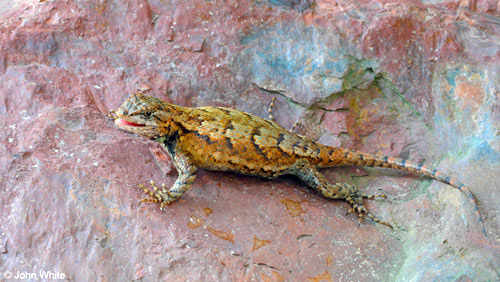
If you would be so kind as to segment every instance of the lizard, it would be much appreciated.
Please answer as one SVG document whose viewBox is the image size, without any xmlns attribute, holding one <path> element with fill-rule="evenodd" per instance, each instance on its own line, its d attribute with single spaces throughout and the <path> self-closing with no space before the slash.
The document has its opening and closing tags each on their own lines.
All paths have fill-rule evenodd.
<svg viewBox="0 0 500 282">
<path fill-rule="evenodd" d="M 397 158 L 366 153 L 354 150 L 323 145 L 286 129 L 273 121 L 272 112 L 273 101 L 269 110 L 270 120 L 231 108 L 210 106 L 193 108 L 185 107 L 166 102 L 138 91 L 130 96 L 117 110 L 110 111 L 109 116 L 118 128 L 155 141 L 169 154 L 178 174 L 175 184 L 168 189 L 163 184 L 161 188 L 151 181 L 151 190 L 139 183 L 139 187 L 149 196 L 140 202 L 159 203 L 162 211 L 189 190 L 195 180 L 198 168 L 216 171 L 228 171 L 270 179 L 286 174 L 295 175 L 309 187 L 316 190 L 327 198 L 345 201 L 350 204 L 349 212 L 357 213 L 359 225 L 364 217 L 392 228 L 391 224 L 378 218 L 364 207 L 364 199 L 387 198 L 384 194 L 366 195 L 354 185 L 346 183 L 330 183 L 317 169 L 322 168 L 345 166 L 378 167 L 400 170 L 429 177 L 458 189 L 466 196 L 472 205 L 476 216 L 482 228 L 482 232 L 486 236 L 485 227 L 474 197 L 469 188 L 457 180 L 423 164 Z"/>
</svg>

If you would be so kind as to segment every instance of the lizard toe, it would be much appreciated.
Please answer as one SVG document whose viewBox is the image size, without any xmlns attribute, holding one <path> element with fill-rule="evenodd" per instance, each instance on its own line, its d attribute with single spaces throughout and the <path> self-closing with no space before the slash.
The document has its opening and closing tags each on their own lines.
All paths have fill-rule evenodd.
<svg viewBox="0 0 500 282">
<path fill-rule="evenodd" d="M 141 198 L 139 205 L 141 205 L 143 203 L 157 203 L 158 201 L 158 199 L 156 198 L 143 198 L 142 200 Z"/>
<path fill-rule="evenodd" d="M 363 198 L 369 199 L 382 198 L 386 199 L 388 197 L 384 194 L 374 194 L 370 195 L 363 195 Z"/>
</svg>

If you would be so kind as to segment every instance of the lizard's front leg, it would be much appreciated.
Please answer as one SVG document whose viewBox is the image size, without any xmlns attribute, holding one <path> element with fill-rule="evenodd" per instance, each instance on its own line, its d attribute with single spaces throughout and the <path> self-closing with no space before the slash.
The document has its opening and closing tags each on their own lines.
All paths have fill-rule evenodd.
<svg viewBox="0 0 500 282">
<path fill-rule="evenodd" d="M 151 180 L 152 191 L 146 188 L 144 185 L 140 184 L 139 187 L 152 197 L 141 200 L 141 202 L 150 202 L 161 203 L 160 208 L 163 211 L 166 206 L 180 198 L 192 185 L 196 177 L 197 168 L 191 161 L 187 155 L 170 147 L 167 151 L 170 155 L 173 162 L 178 172 L 178 177 L 173 186 L 167 190 L 164 184 L 161 189 Z"/>
<path fill-rule="evenodd" d="M 363 199 L 370 199 L 378 197 L 385 198 L 386 196 L 382 194 L 380 195 L 366 195 L 354 185 L 343 183 L 338 183 L 332 184 L 312 165 L 306 160 L 300 160 L 295 164 L 291 173 L 297 176 L 310 187 L 317 190 L 326 197 L 333 199 L 346 200 L 351 206 L 348 212 L 357 212 L 359 223 L 365 217 L 367 217 L 375 222 L 391 227 L 392 227 L 389 223 L 379 219 L 365 208 L 363 201 Z"/>
</svg>

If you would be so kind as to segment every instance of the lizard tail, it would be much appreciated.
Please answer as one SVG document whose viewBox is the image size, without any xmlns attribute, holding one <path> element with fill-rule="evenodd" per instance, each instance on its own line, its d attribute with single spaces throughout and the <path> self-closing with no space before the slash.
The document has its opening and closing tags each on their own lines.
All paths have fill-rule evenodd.
<svg viewBox="0 0 500 282">
<path fill-rule="evenodd" d="M 342 148 L 326 147 L 325 153 L 329 153 L 329 156 L 326 163 L 320 163 L 319 166 L 329 167 L 336 166 L 354 166 L 377 167 L 388 168 L 406 171 L 419 175 L 423 175 L 449 185 L 464 193 L 474 208 L 474 211 L 482 227 L 482 231 L 486 237 L 486 231 L 484 224 L 474 197 L 469 188 L 459 181 L 451 177 L 446 175 L 435 169 L 432 169 L 420 163 L 416 163 L 401 159 L 384 156 L 380 156 Z"/>
</svg>

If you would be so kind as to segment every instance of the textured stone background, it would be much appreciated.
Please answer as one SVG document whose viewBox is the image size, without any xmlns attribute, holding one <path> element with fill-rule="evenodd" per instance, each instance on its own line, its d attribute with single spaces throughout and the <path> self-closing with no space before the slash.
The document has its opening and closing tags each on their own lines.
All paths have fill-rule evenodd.
<svg viewBox="0 0 500 282">
<path fill-rule="evenodd" d="M 285 0 L 237 1 L 14 1 L 0 0 L 0 270 L 35 272 L 42 270 L 64 272 L 71 281 L 182 281 L 186 280 L 337 281 L 470 281 L 500 281 L 500 63 L 500 5 L 495 1 L 289 1 Z M 423 161 L 461 179 L 475 193 L 490 237 L 484 238 L 467 199 L 456 190 L 435 181 L 398 172 L 379 169 L 344 168 L 324 170 L 329 180 L 355 183 L 370 194 L 385 190 L 389 200 L 367 202 L 369 209 L 395 226 L 394 230 L 367 222 L 358 227 L 355 215 L 346 215 L 347 204 L 324 199 L 290 176 L 270 181 L 228 173 L 201 172 L 192 190 L 163 214 L 156 205 L 137 205 L 144 195 L 135 187 L 151 179 L 171 185 L 176 177 L 169 160 L 155 144 L 117 130 L 104 115 L 119 104 L 132 92 L 145 85 L 151 87 L 151 95 L 186 106 L 216 105 L 234 107 L 264 117 L 271 98 L 276 97 L 276 121 L 289 128 L 297 119 L 303 123 L 300 132 L 325 144 Z"/>
</svg>

